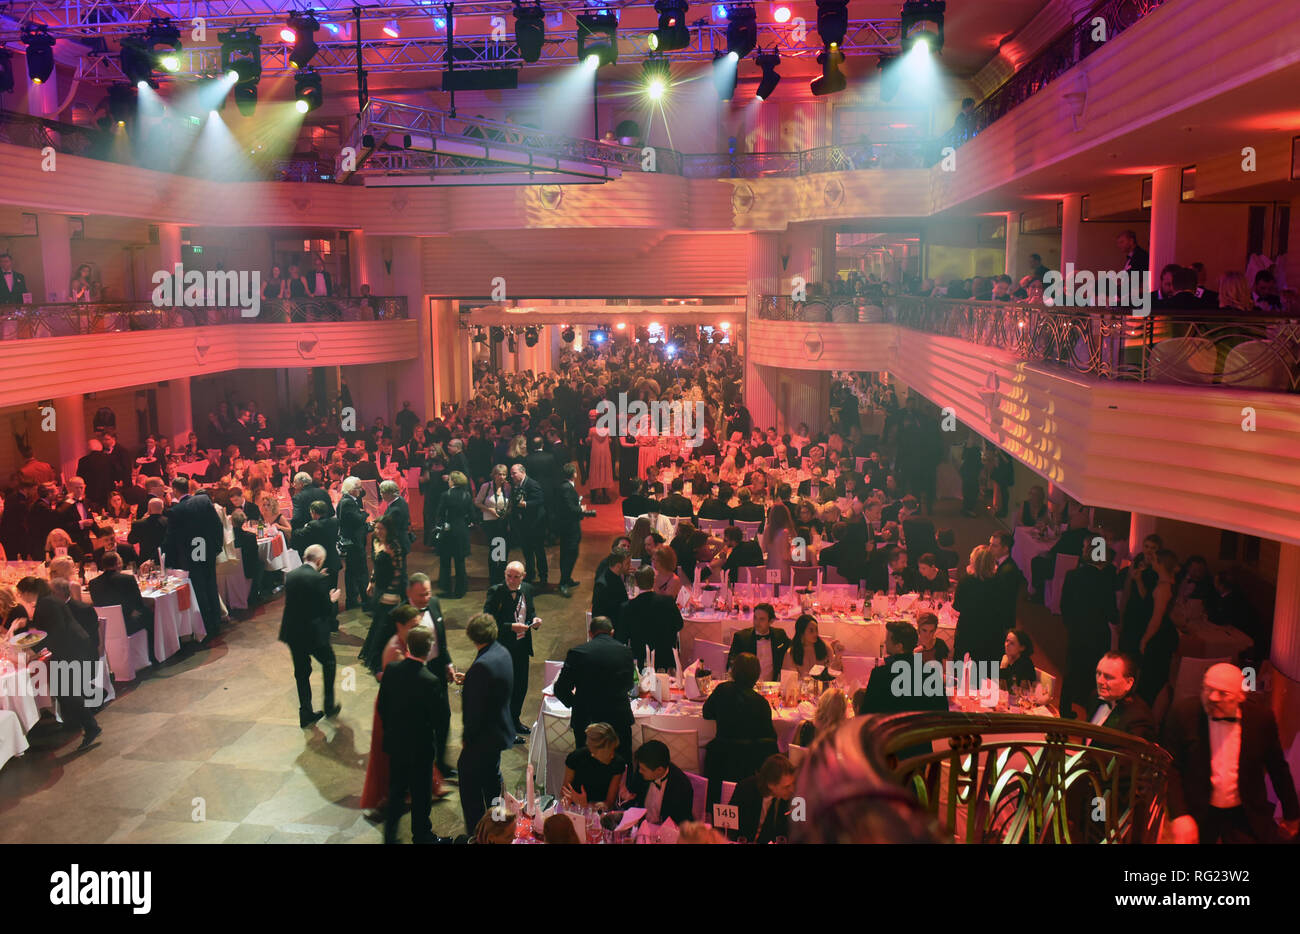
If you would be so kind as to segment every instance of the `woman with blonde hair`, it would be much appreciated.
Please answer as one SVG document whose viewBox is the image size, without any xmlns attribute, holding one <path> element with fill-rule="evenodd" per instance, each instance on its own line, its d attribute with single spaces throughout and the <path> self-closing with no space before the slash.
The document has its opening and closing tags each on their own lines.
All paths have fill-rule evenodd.
<svg viewBox="0 0 1300 934">
<path fill-rule="evenodd" d="M 79 563 L 84 556 L 82 549 L 73 542 L 69 534 L 61 528 L 55 528 L 48 533 L 45 542 L 45 555 L 47 561 L 58 557 L 61 549 L 63 555 L 69 556 L 75 563 Z"/>
<path fill-rule="evenodd" d="M 819 699 L 813 720 L 802 722 L 795 737 L 797 746 L 809 746 L 818 739 L 833 732 L 847 718 L 848 702 L 843 692 L 833 687 L 823 693 Z"/>
<path fill-rule="evenodd" d="M 292 532 L 290 523 L 282 513 L 279 498 L 274 492 L 268 491 L 262 494 L 257 503 L 262 518 L 262 522 L 269 526 L 277 528 L 287 536 Z"/>
<path fill-rule="evenodd" d="M 1219 309 L 1232 310 L 1244 313 L 1251 313 L 1255 311 L 1255 304 L 1250 285 L 1243 273 L 1235 271 L 1230 271 L 1221 276 L 1219 284 Z"/>
<path fill-rule="evenodd" d="M 617 802 L 620 783 L 627 766 L 626 760 L 618 755 L 620 740 L 614 728 L 609 723 L 597 722 L 587 726 L 584 736 L 585 746 L 568 755 L 565 761 L 565 772 L 561 795 L 567 803 L 582 807 L 590 806 L 602 810 L 611 810 Z"/>
<path fill-rule="evenodd" d="M 1002 595 L 998 592 L 999 584 L 995 581 L 996 559 L 988 545 L 981 545 L 972 550 L 967 574 L 957 583 L 952 607 L 960 614 L 955 634 L 954 657 L 962 660 L 968 652 L 974 662 L 1000 662 L 1003 654 L 1003 634 L 998 610 Z"/>
<path fill-rule="evenodd" d="M 79 600 L 83 599 L 81 586 L 77 579 L 78 560 L 69 555 L 56 557 L 51 560 L 48 567 L 50 580 L 63 579 L 69 583 L 73 599 Z"/>
</svg>

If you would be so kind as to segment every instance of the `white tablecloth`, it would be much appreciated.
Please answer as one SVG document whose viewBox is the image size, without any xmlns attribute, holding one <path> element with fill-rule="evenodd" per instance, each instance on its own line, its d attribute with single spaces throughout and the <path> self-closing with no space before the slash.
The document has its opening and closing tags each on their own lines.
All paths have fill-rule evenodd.
<svg viewBox="0 0 1300 934">
<path fill-rule="evenodd" d="M 0 769 L 4 766 L 9 760 L 24 753 L 29 745 L 17 714 L 10 710 L 0 709 Z"/>
<path fill-rule="evenodd" d="M 39 708 L 30 673 L 26 668 L 17 669 L 7 662 L 0 662 L 0 712 L 7 712 L 13 714 L 22 732 L 26 734 L 39 719 Z"/>
<path fill-rule="evenodd" d="M 845 654 L 882 657 L 886 620 L 879 618 L 865 618 L 861 616 L 839 617 L 823 613 L 817 613 L 819 636 L 824 640 L 837 640 L 845 645 Z M 683 665 L 696 659 L 694 644 L 697 639 L 729 646 L 735 633 L 753 626 L 752 612 L 743 616 L 728 615 L 724 616 L 708 611 L 700 611 L 684 618 L 684 628 L 678 637 Z M 951 647 L 954 643 L 957 614 L 948 605 L 940 613 L 939 636 Z M 794 618 L 780 618 L 774 625 L 793 637 Z M 903 612 L 898 615 L 914 618 L 914 612 Z"/>
<path fill-rule="evenodd" d="M 270 529 L 265 537 L 258 538 L 259 555 L 265 569 L 272 571 L 290 571 L 301 566 L 302 562 L 297 552 L 288 546 L 283 532 L 278 529 Z"/>
<path fill-rule="evenodd" d="M 177 589 L 164 593 L 142 589 L 142 596 L 153 604 L 155 617 L 154 628 L 154 657 L 160 662 L 179 651 L 181 637 L 189 636 L 198 641 L 205 639 L 207 634 L 191 585 L 187 580 Z"/>
</svg>

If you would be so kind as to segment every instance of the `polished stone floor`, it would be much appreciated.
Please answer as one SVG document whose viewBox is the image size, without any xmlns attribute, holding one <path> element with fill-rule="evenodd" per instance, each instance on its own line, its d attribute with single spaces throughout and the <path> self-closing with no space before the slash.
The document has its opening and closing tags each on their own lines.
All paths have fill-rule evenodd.
<svg viewBox="0 0 1300 934">
<path fill-rule="evenodd" d="M 48 720 L 36 725 L 29 737 L 33 748 L 0 770 L 0 843 L 194 843 L 381 842 L 381 829 L 365 820 L 359 805 L 378 683 L 355 659 L 370 620 L 355 611 L 345 614 L 335 640 L 342 715 L 306 730 L 298 728 L 296 695 L 288 649 L 276 640 L 283 601 L 279 596 L 229 627 L 207 648 L 185 647 L 180 655 L 124 687 L 98 717 L 104 733 L 95 747 L 77 752 L 78 737 Z M 584 540 L 575 577 L 583 583 L 570 600 L 553 593 L 538 598 L 538 612 L 545 622 L 534 636 L 535 653 L 523 718 L 530 725 L 537 714 L 545 659 L 563 659 L 567 649 L 582 640 L 593 569 L 623 525 L 614 505 L 584 523 Z M 470 558 L 471 590 L 466 600 L 444 602 L 450 653 L 461 668 L 474 657 L 463 631 L 467 617 L 481 608 L 488 575 L 481 545 Z M 1038 607 L 1023 607 L 1024 620 L 1040 647 L 1035 659 L 1044 669 L 1059 671 L 1064 647 L 1060 624 Z M 996 527 L 991 519 L 961 519 L 956 501 L 943 501 L 936 510 L 936 523 L 954 528 L 963 555 Z M 447 785 L 452 793 L 433 808 L 434 831 L 445 836 L 463 832 L 455 785 Z M 525 745 L 502 755 L 507 787 L 519 789 L 526 763 Z M 436 575 L 436 557 L 417 550 L 410 567 Z M 459 747 L 459 698 L 452 693 L 452 759 Z M 551 549 L 551 582 L 558 580 L 558 552 Z M 315 671 L 312 685 L 319 708 L 320 673 Z"/>
</svg>

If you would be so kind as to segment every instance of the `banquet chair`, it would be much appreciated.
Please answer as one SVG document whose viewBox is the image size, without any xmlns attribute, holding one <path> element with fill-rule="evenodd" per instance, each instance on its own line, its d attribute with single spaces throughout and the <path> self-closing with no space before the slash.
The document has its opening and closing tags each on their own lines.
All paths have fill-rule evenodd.
<svg viewBox="0 0 1300 934">
<path fill-rule="evenodd" d="M 806 747 L 791 743 L 787 748 L 786 755 L 797 770 L 805 759 L 809 750 Z"/>
<path fill-rule="evenodd" d="M 548 713 L 543 709 L 541 716 L 546 746 L 546 761 L 545 790 L 549 793 L 558 795 L 563 785 L 564 769 L 564 759 L 577 748 L 571 722 L 568 717 L 563 717 Z"/>
<path fill-rule="evenodd" d="M 91 684 L 97 694 L 102 691 L 102 699 L 99 705 L 92 706 L 88 701 L 87 706 L 95 709 L 115 699 L 115 694 L 105 649 L 105 641 L 107 621 L 103 615 L 98 615 L 99 633 L 99 652 L 100 656 L 98 676 Z"/>
<path fill-rule="evenodd" d="M 791 588 L 811 586 L 820 587 L 825 569 L 819 566 L 811 567 L 791 567 Z"/>
<path fill-rule="evenodd" d="M 362 480 L 361 484 L 365 492 L 365 507 L 371 518 L 378 518 L 387 506 L 379 496 L 377 482 L 372 480 Z"/>
<path fill-rule="evenodd" d="M 698 822 L 705 821 L 706 814 L 708 779 L 703 776 L 689 771 L 685 773 L 691 786 L 693 794 L 692 811 L 694 820 Z"/>
<path fill-rule="evenodd" d="M 836 626 L 836 639 L 842 644 L 842 655 L 881 657 L 881 627 L 877 625 L 862 625 L 851 624 Z"/>
<path fill-rule="evenodd" d="M 1066 573 L 1078 566 L 1079 556 L 1058 554 L 1056 558 L 1053 577 L 1044 584 L 1044 605 L 1054 614 L 1060 615 L 1061 593 Z"/>
<path fill-rule="evenodd" d="M 662 742 L 668 747 L 672 762 L 684 771 L 697 772 L 700 768 L 699 745 L 697 730 L 664 730 L 648 725 L 642 725 L 641 736 L 641 744 L 654 740 Z"/>
<path fill-rule="evenodd" d="M 841 655 L 841 662 L 843 670 L 842 675 L 844 680 L 850 682 L 858 682 L 864 685 L 869 681 L 872 671 L 880 664 L 880 659 L 873 656 L 849 655 Z"/>
<path fill-rule="evenodd" d="M 624 516 L 625 524 L 625 533 L 630 533 L 634 526 L 638 517 L 634 516 Z"/>
<path fill-rule="evenodd" d="M 768 582 L 767 576 L 768 570 L 766 567 L 760 566 L 758 567 L 742 567 L 738 568 L 738 573 L 737 582 L 741 584 L 760 585 L 772 586 Z"/>
<path fill-rule="evenodd" d="M 1035 667 L 1039 683 L 1043 686 L 1047 693 L 1050 700 L 1055 700 L 1057 697 L 1057 690 L 1058 686 L 1056 677 L 1040 668 Z"/>
<path fill-rule="evenodd" d="M 131 681 L 135 679 L 137 671 L 149 667 L 148 636 L 143 629 L 127 637 L 124 617 L 121 606 L 96 607 L 96 612 L 105 620 L 104 651 L 113 679 L 119 681 Z"/>
<path fill-rule="evenodd" d="M 722 519 L 699 519 L 698 526 L 701 531 L 711 535 L 721 535 L 727 527 L 731 524 L 730 520 Z"/>
<path fill-rule="evenodd" d="M 694 650 L 695 660 L 699 660 L 712 674 L 714 680 L 721 680 L 727 670 L 727 659 L 729 652 L 728 646 L 696 638 L 694 642 Z"/>
<path fill-rule="evenodd" d="M 219 564 L 217 568 L 217 579 L 219 595 L 229 609 L 247 609 L 252 582 L 244 575 L 242 561 L 234 560 Z"/>
<path fill-rule="evenodd" d="M 548 660 L 544 662 L 544 676 L 543 685 L 546 689 L 553 685 L 564 665 L 564 661 Z"/>
<path fill-rule="evenodd" d="M 757 536 L 761 522 L 755 521 L 736 521 L 732 524 L 741 529 L 744 540 L 754 540 Z"/>
</svg>

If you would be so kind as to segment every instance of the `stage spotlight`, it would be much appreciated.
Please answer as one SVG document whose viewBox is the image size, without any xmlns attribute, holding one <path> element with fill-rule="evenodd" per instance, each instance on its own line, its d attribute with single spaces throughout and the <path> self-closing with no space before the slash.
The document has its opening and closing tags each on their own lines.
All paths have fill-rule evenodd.
<svg viewBox="0 0 1300 934">
<path fill-rule="evenodd" d="M 658 27 L 647 39 L 651 51 L 663 52 L 684 49 L 690 45 L 690 32 L 686 20 L 689 5 L 687 0 L 656 0 L 654 5 L 658 15 Z"/>
<path fill-rule="evenodd" d="M 26 60 L 29 78 L 34 84 L 40 84 L 48 80 L 53 71 L 54 65 L 53 46 L 56 40 L 48 34 L 48 28 L 44 23 L 32 22 L 22 26 L 21 39 L 26 46 Z"/>
<path fill-rule="evenodd" d="M 596 329 L 589 332 L 589 339 L 591 343 L 599 345 L 605 343 L 608 339 L 608 332 L 602 329 Z"/>
<path fill-rule="evenodd" d="M 307 69 L 295 75 L 295 107 L 299 113 L 305 114 L 320 107 L 323 102 L 322 80 L 320 75 L 311 69 Z"/>
<path fill-rule="evenodd" d="M 15 81 L 12 60 L 12 54 L 6 49 L 0 46 L 0 94 L 13 92 L 15 85 Z"/>
<path fill-rule="evenodd" d="M 783 24 L 789 21 L 791 17 L 791 12 L 789 6 L 781 5 L 776 7 L 773 14 L 774 20 L 778 23 Z"/>
<path fill-rule="evenodd" d="M 812 93 L 817 96 L 821 96 L 836 93 L 845 89 L 847 82 L 845 77 L 839 69 L 844 60 L 843 53 L 831 45 L 817 56 L 817 62 L 822 65 L 822 74 L 811 81 L 810 86 Z"/>
<path fill-rule="evenodd" d="M 145 38 L 153 64 L 156 68 L 173 74 L 179 70 L 181 61 L 179 54 L 183 48 L 178 27 L 173 24 L 170 18 L 158 17 L 150 20 L 150 24 L 145 34 Z"/>
<path fill-rule="evenodd" d="M 510 353 L 518 353 L 516 330 L 510 329 L 507 333 L 507 348 Z"/>
<path fill-rule="evenodd" d="M 738 59 L 744 59 L 757 45 L 757 26 L 755 9 L 751 6 L 737 6 L 730 9 L 726 36 L 728 52 L 736 55 Z"/>
<path fill-rule="evenodd" d="M 288 28 L 281 31 L 281 38 L 293 45 L 289 60 L 293 67 L 304 69 L 318 51 L 318 45 L 314 38 L 314 34 L 319 28 L 319 24 L 312 13 L 309 11 L 305 13 L 295 13 L 290 15 Z M 291 33 L 292 38 L 285 39 L 285 32 Z"/>
<path fill-rule="evenodd" d="M 384 26 L 382 30 L 385 35 L 391 38 L 400 38 L 400 28 L 396 19 L 390 19 Z"/>
<path fill-rule="evenodd" d="M 576 337 L 574 329 L 570 326 L 566 326 L 561 333 L 562 342 L 567 343 L 573 343 Z"/>
<path fill-rule="evenodd" d="M 671 63 L 666 57 L 653 54 L 643 61 L 643 83 L 646 95 L 652 100 L 661 100 L 670 85 L 671 78 L 670 67 Z"/>
<path fill-rule="evenodd" d="M 904 52 L 910 51 L 918 43 L 925 43 L 933 55 L 941 52 L 944 42 L 944 12 L 946 8 L 946 0 L 906 0 L 903 5 L 900 18 L 901 47 Z"/>
<path fill-rule="evenodd" d="M 234 76 L 234 97 L 240 113 L 247 117 L 255 113 L 257 101 L 257 86 L 261 76 L 260 44 L 262 39 L 254 29 L 228 31 L 217 35 L 221 50 L 222 73 Z"/>
<path fill-rule="evenodd" d="M 539 340 L 539 331 L 537 327 L 530 326 L 525 329 L 525 346 L 532 347 L 536 346 Z"/>
<path fill-rule="evenodd" d="M 131 85 L 144 84 L 148 86 L 156 86 L 153 77 L 153 65 L 150 54 L 143 36 L 125 36 L 121 41 L 119 58 L 121 70 Z"/>
<path fill-rule="evenodd" d="M 756 57 L 756 62 L 762 70 L 762 75 L 755 95 L 761 100 L 767 100 L 771 95 L 781 80 L 781 76 L 776 70 L 780 60 L 779 52 L 775 48 L 768 52 L 760 51 Z"/>
<path fill-rule="evenodd" d="M 527 63 L 536 63 L 540 59 L 545 37 L 545 12 L 540 3 L 524 7 L 519 0 L 513 0 L 515 6 L 513 14 L 515 21 L 515 37 L 522 59 Z"/>
<path fill-rule="evenodd" d="M 847 0 L 817 0 L 817 30 L 825 46 L 838 46 L 843 43 L 847 29 L 848 21 Z"/>
<path fill-rule="evenodd" d="M 882 102 L 891 101 L 899 91 L 901 84 L 901 68 L 896 55 L 892 54 L 881 54 L 878 59 L 877 66 L 880 73 L 880 89 L 879 94 Z"/>
<path fill-rule="evenodd" d="M 730 54 L 716 49 L 712 65 L 712 75 L 718 95 L 720 100 L 728 101 L 733 98 L 737 84 L 738 76 L 737 59 Z"/>
<path fill-rule="evenodd" d="M 492 326 L 490 329 L 490 334 L 492 343 L 499 344 L 503 342 L 505 338 L 505 332 L 503 328 L 499 326 Z"/>
<path fill-rule="evenodd" d="M 473 342 L 480 344 L 486 344 L 488 339 L 486 334 L 482 327 L 477 327 L 473 333 Z"/>
<path fill-rule="evenodd" d="M 133 120 L 136 114 L 138 101 L 136 88 L 129 84 L 119 84 L 110 86 L 107 101 L 107 109 L 111 120 L 119 126 L 125 126 L 128 122 Z"/>
<path fill-rule="evenodd" d="M 593 59 L 596 67 L 616 64 L 618 59 L 617 44 L 618 19 L 613 13 L 606 11 L 594 14 L 581 14 L 576 17 L 577 31 L 578 61 L 591 64 Z"/>
</svg>

